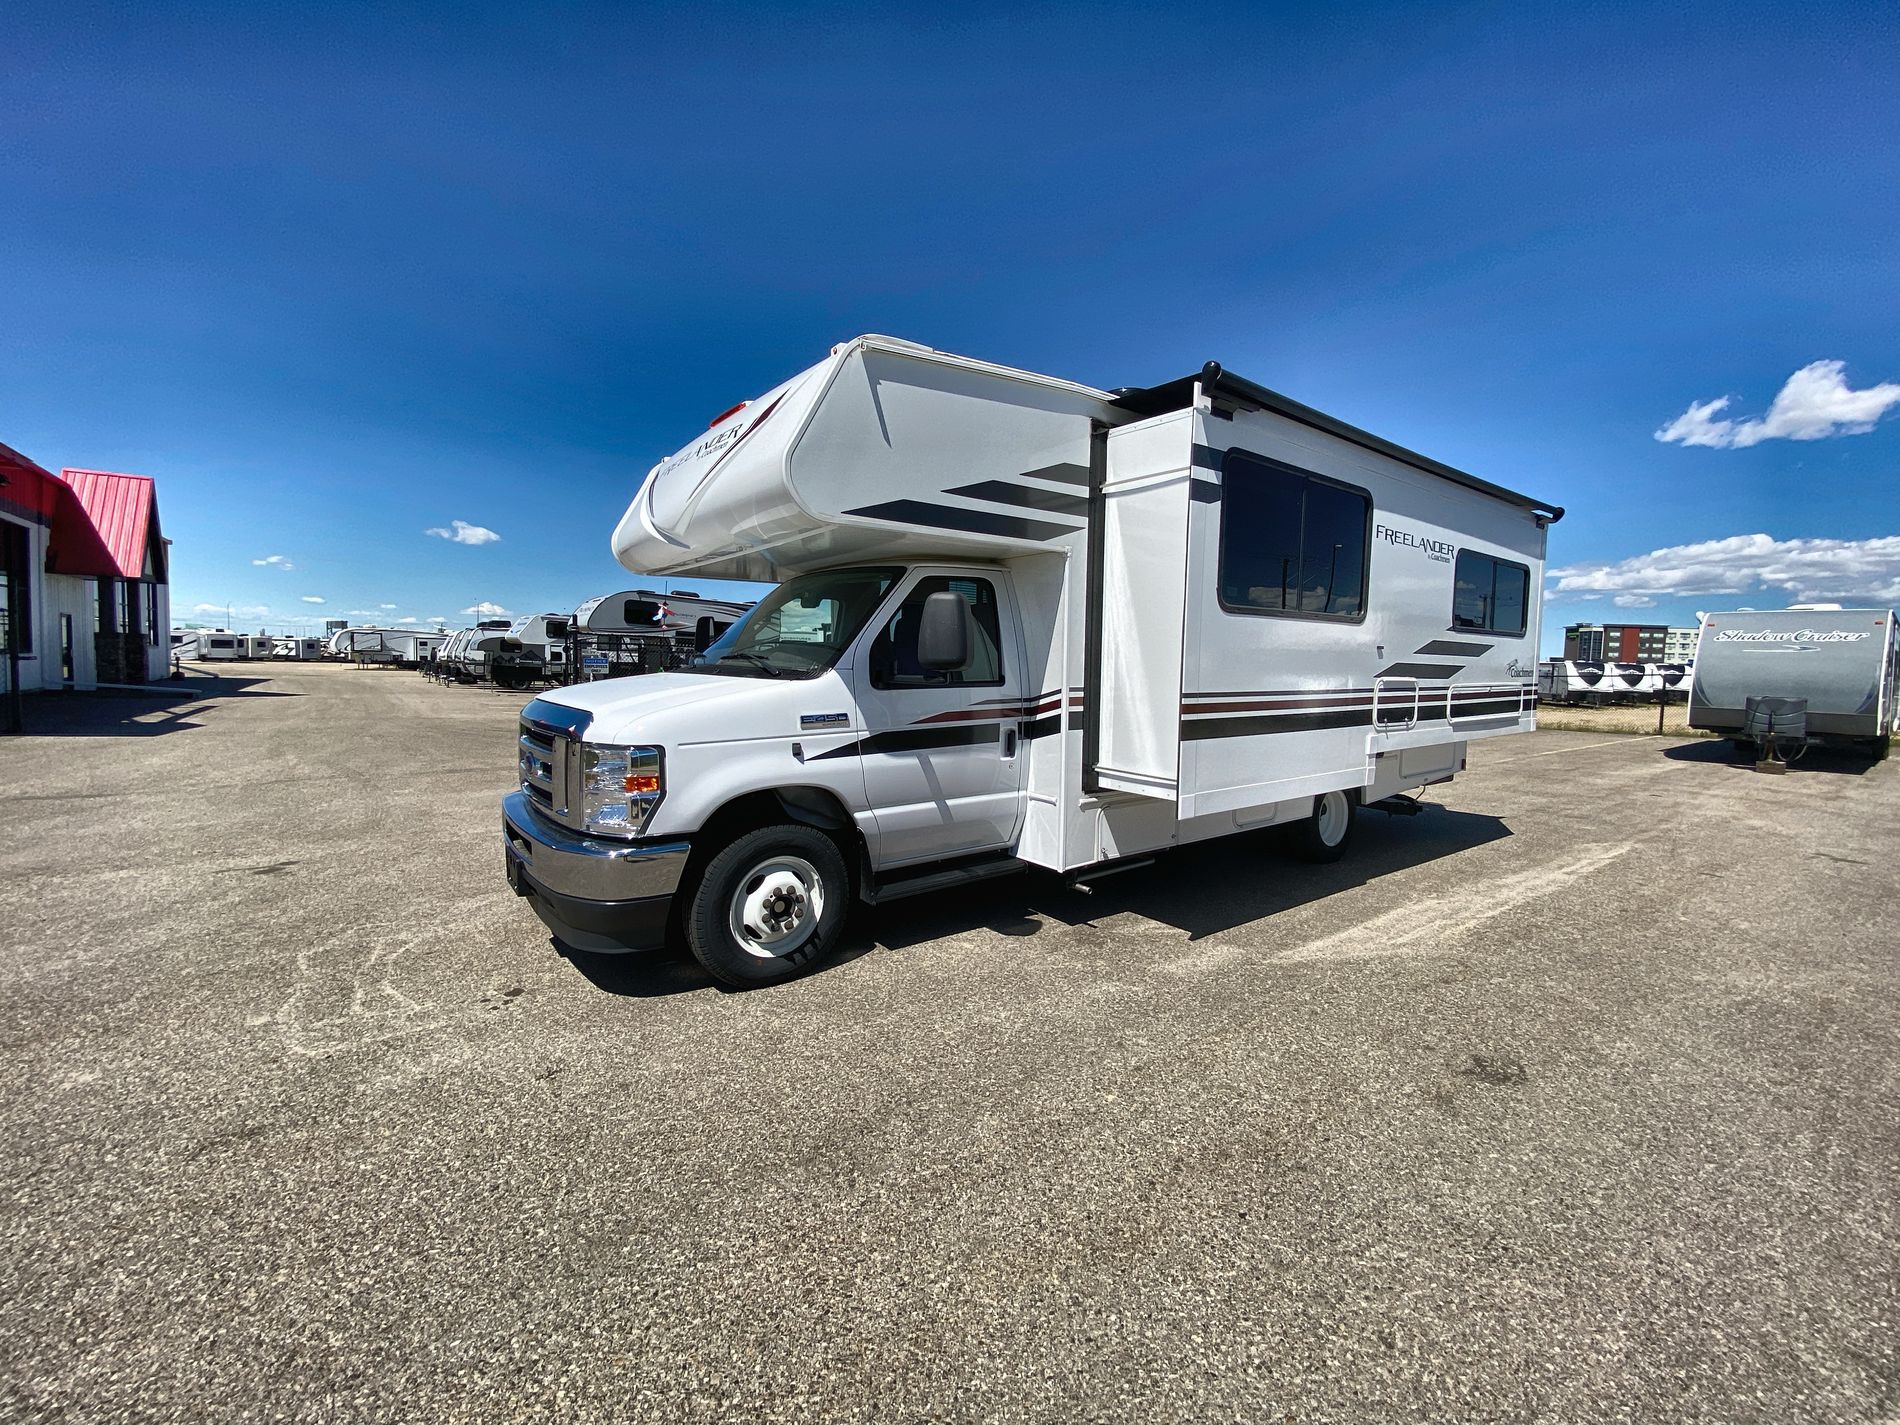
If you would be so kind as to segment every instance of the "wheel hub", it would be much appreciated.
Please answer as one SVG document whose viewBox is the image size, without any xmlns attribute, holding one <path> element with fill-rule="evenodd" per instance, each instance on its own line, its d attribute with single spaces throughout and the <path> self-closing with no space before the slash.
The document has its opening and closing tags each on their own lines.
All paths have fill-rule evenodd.
<svg viewBox="0 0 1900 1425">
<path fill-rule="evenodd" d="M 823 911 L 822 884 L 815 869 L 799 857 L 777 857 L 757 867 L 739 883 L 731 901 L 729 923 L 736 942 L 752 954 L 775 957 L 789 954 L 811 936 Z"/>
</svg>

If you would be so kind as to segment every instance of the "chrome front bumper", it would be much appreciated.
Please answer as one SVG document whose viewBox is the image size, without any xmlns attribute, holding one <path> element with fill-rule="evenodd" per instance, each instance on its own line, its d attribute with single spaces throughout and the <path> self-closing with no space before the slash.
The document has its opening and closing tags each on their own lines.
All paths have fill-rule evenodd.
<svg viewBox="0 0 1900 1425">
<path fill-rule="evenodd" d="M 691 847 L 685 840 L 630 842 L 585 835 L 556 824 L 539 812 L 525 794 L 515 791 L 503 801 L 505 853 L 510 884 L 531 903 L 559 940 L 585 950 L 655 949 L 663 942 L 673 896 L 681 885 Z"/>
</svg>

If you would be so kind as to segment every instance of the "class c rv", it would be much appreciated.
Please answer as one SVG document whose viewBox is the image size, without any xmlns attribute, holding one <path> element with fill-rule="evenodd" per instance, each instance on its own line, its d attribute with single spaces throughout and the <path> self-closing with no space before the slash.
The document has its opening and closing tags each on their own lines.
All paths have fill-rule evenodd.
<svg viewBox="0 0 1900 1425">
<path fill-rule="evenodd" d="M 1217 363 L 1162 386 L 1106 391 L 881 337 L 861 337 L 763 396 L 734 408 L 647 476 L 611 538 L 619 563 L 639 574 L 760 581 L 778 585 L 685 669 L 572 686 L 533 699 L 520 717 L 519 787 L 503 804 L 508 878 L 567 948 L 614 951 L 683 941 L 713 978 L 741 988 L 785 979 L 827 954 L 850 907 L 1033 867 L 1082 882 L 1190 842 L 1281 825 L 1307 856 L 1328 861 L 1347 851 L 1358 809 L 1458 773 L 1470 741 L 1534 728 L 1540 580 L 1554 507 L 1429 459 L 1226 372 Z"/>
<path fill-rule="evenodd" d="M 1884 758 L 1900 715 L 1900 651 L 1892 609 L 1826 609 L 1712 613 L 1705 616 L 1699 634 L 1687 719 L 1691 728 L 1713 732 L 1765 754 L 1770 735 L 1782 751 L 1815 744 L 1858 749 Z"/>
</svg>

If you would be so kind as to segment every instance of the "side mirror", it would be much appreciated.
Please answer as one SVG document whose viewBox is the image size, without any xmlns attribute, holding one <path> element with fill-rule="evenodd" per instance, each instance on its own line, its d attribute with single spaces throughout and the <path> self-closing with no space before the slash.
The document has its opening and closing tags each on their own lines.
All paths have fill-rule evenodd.
<svg viewBox="0 0 1900 1425">
<path fill-rule="evenodd" d="M 968 605 L 962 596 L 950 591 L 941 591 L 927 596 L 922 611 L 918 633 L 917 656 L 920 665 L 929 671 L 948 672 L 960 670 L 969 664 L 971 652 Z"/>
<path fill-rule="evenodd" d="M 701 616 L 696 623 L 693 638 L 693 645 L 695 653 L 703 653 L 718 637 L 714 619 L 710 616 Z"/>
</svg>

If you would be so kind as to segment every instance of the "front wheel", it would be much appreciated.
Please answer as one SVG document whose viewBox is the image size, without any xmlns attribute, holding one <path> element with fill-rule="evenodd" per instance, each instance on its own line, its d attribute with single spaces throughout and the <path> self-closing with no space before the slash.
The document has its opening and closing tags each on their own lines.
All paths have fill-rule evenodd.
<svg viewBox="0 0 1900 1425">
<path fill-rule="evenodd" d="M 821 831 L 799 824 L 782 824 L 748 832 L 721 850 L 708 862 L 693 891 L 684 918 L 687 943 L 696 960 L 716 981 L 734 988 L 752 988 L 791 979 L 828 953 L 835 946 L 849 907 L 850 889 L 845 861 L 835 842 Z"/>
<path fill-rule="evenodd" d="M 1354 829 L 1356 808 L 1353 799 L 1346 792 L 1334 791 L 1315 797 L 1313 814 L 1293 828 L 1293 851 L 1302 859 L 1317 863 L 1329 863 L 1339 860 L 1346 852 Z"/>
</svg>

